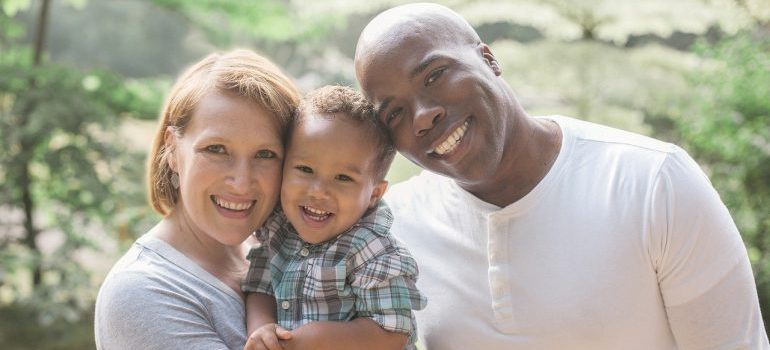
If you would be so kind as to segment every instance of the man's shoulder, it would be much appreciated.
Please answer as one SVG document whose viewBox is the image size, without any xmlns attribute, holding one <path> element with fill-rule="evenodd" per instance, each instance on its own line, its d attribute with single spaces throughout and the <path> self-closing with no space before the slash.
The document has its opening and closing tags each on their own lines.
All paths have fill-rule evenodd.
<svg viewBox="0 0 770 350">
<path fill-rule="evenodd" d="M 446 188 L 452 180 L 448 178 L 423 169 L 419 174 L 406 180 L 393 185 L 388 189 L 384 196 L 388 204 L 394 211 L 405 202 L 412 202 L 421 198 L 427 198 L 434 195 L 438 192 L 440 193 L 442 188 Z"/>
<path fill-rule="evenodd" d="M 550 116 L 542 118 L 552 119 L 559 124 L 566 138 L 571 138 L 578 142 L 589 143 L 593 143 L 604 146 L 612 146 L 632 148 L 660 153 L 669 153 L 674 152 L 676 148 L 673 144 L 647 136 L 643 134 L 585 120 L 561 116 Z"/>
</svg>

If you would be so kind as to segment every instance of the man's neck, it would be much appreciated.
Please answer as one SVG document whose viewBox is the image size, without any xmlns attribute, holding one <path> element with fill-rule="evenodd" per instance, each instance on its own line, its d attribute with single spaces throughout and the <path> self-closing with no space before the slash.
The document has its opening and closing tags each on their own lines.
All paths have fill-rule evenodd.
<svg viewBox="0 0 770 350">
<path fill-rule="evenodd" d="M 519 200 L 531 192 L 550 170 L 560 151 L 562 140 L 562 130 L 555 121 L 544 119 L 535 119 L 527 117 L 522 121 L 524 128 L 520 129 L 522 139 L 514 141 L 521 146 L 508 147 L 519 152 L 512 154 L 507 154 L 495 176 L 480 183 L 472 185 L 457 183 L 463 188 L 482 200 L 500 207 L 505 207 Z"/>
</svg>

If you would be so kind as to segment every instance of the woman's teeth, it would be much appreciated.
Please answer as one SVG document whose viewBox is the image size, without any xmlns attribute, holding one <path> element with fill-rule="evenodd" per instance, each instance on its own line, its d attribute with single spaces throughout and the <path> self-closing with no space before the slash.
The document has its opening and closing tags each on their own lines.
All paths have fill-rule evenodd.
<svg viewBox="0 0 770 350">
<path fill-rule="evenodd" d="M 454 150 L 460 142 L 469 125 L 469 121 L 465 121 L 462 125 L 455 130 L 447 139 L 434 149 L 434 152 L 439 155 L 443 155 L 448 153 Z"/>
<path fill-rule="evenodd" d="M 241 211 L 246 210 L 252 207 L 255 201 L 251 201 L 244 203 L 239 203 L 227 201 L 222 199 L 218 197 L 213 197 L 213 198 L 217 205 L 223 208 L 236 211 Z"/>
</svg>

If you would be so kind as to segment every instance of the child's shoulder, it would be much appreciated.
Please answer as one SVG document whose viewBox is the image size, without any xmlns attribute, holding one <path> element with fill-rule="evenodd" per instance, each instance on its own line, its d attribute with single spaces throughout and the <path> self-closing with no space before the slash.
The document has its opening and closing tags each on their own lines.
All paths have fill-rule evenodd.
<svg viewBox="0 0 770 350">
<path fill-rule="evenodd" d="M 381 200 L 377 207 L 372 211 L 368 212 L 358 223 L 346 233 L 346 239 L 349 243 L 350 247 L 348 255 L 361 263 L 386 256 L 395 256 L 412 257 L 409 252 L 396 238 L 390 231 L 393 220 L 392 214 L 384 201 Z"/>
<path fill-rule="evenodd" d="M 266 220 L 254 233 L 258 240 L 263 243 L 280 237 L 281 236 L 285 235 L 285 231 L 290 228 L 288 219 L 279 206 L 273 210 Z"/>
</svg>

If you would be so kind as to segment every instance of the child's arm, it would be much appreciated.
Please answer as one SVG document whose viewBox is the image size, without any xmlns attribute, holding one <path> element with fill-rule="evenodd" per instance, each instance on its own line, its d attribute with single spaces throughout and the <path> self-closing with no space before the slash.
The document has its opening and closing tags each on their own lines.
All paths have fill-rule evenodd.
<svg viewBox="0 0 770 350">
<path fill-rule="evenodd" d="M 250 262 L 248 271 L 241 285 L 241 289 L 246 295 L 246 326 L 248 338 L 243 350 L 282 350 L 279 339 L 290 339 L 292 334 L 276 325 L 276 304 L 273 296 L 270 269 L 271 252 L 269 246 L 269 241 L 272 236 L 271 232 L 275 232 L 275 225 L 280 225 L 280 215 L 273 214 L 264 225 L 262 229 L 258 230 L 254 237 L 261 244 L 250 249 L 246 259 Z"/>
<path fill-rule="evenodd" d="M 248 293 L 246 299 L 246 319 L 247 333 L 249 336 L 245 345 L 244 350 L 278 350 L 283 349 L 279 341 L 291 339 L 291 333 L 277 325 L 275 313 L 276 307 L 275 299 L 271 296 L 267 294 L 254 292 L 255 293 Z"/>
<path fill-rule="evenodd" d="M 275 314 L 276 306 L 275 299 L 271 296 L 267 294 L 255 292 L 256 293 L 248 293 L 246 299 L 246 318 L 247 334 L 251 334 L 263 325 L 267 324 L 276 323 L 276 318 Z"/>
<path fill-rule="evenodd" d="M 283 343 L 283 350 L 310 349 L 337 349 L 344 350 L 348 349 L 387 350 L 401 350 L 406 346 L 407 334 L 403 333 L 386 331 L 378 324 L 369 318 L 361 317 L 348 322 L 320 321 L 307 324 L 296 329 L 291 332 L 292 336 L 291 340 Z"/>
</svg>

